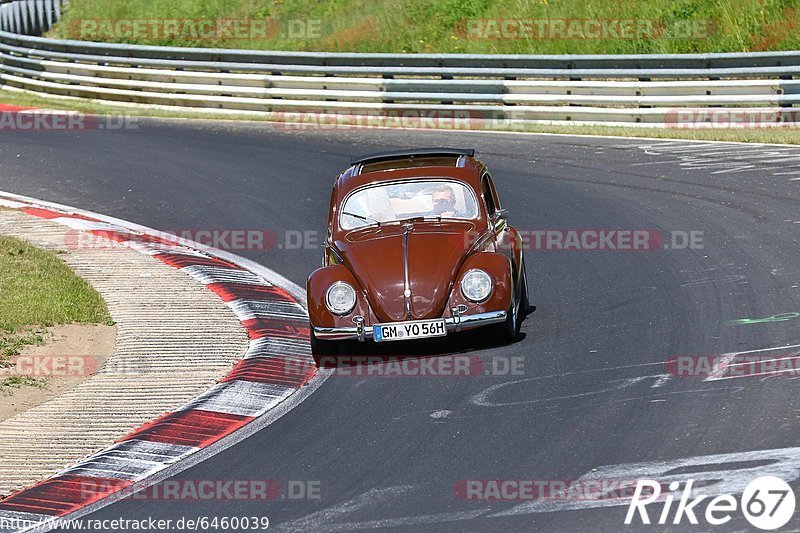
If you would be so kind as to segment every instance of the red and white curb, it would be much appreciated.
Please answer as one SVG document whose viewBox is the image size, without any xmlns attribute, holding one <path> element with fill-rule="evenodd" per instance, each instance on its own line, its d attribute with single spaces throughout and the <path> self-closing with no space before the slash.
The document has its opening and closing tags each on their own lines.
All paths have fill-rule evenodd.
<svg viewBox="0 0 800 533">
<path fill-rule="evenodd" d="M 0 191 L 0 204 L 97 236 L 150 255 L 187 274 L 221 297 L 233 311 L 249 334 L 249 348 L 232 370 L 213 387 L 178 409 L 144 425 L 105 449 L 31 487 L 15 493 L 0 501 L 0 524 L 26 524 L 10 528 L 0 525 L 0 532 L 36 530 L 44 531 L 56 526 L 58 518 L 82 516 L 171 476 L 229 447 L 270 424 L 304 400 L 328 377 L 329 373 L 317 369 L 310 352 L 308 320 L 303 289 L 267 268 L 232 254 L 111 217 Z"/>
</svg>

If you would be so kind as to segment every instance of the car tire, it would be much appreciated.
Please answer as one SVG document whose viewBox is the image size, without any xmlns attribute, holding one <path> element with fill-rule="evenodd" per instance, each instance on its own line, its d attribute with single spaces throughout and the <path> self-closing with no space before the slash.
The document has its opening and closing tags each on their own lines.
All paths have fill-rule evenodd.
<svg viewBox="0 0 800 533">
<path fill-rule="evenodd" d="M 514 312 L 515 306 L 513 301 L 512 304 L 507 312 L 507 317 L 505 321 L 495 326 L 495 337 L 497 341 L 503 344 L 508 344 L 514 342 L 520 329 L 519 319 L 518 314 Z"/>
<path fill-rule="evenodd" d="M 338 343 L 333 341 L 325 341 L 317 338 L 314 333 L 313 324 L 310 328 L 310 342 L 312 355 L 317 366 L 329 366 L 333 361 L 325 361 L 324 358 L 338 354 Z"/>
<path fill-rule="evenodd" d="M 505 321 L 495 326 L 495 337 L 499 343 L 509 344 L 515 341 L 519 333 L 521 325 L 519 313 L 522 309 L 521 305 L 517 305 L 516 298 L 512 298 L 511 304 L 507 312 L 507 317 Z"/>
<path fill-rule="evenodd" d="M 531 311 L 528 288 L 528 282 L 524 259 L 523 257 L 522 264 L 521 273 L 522 279 L 521 296 L 521 300 L 519 308 L 519 313 L 523 318 L 528 315 Z"/>
</svg>

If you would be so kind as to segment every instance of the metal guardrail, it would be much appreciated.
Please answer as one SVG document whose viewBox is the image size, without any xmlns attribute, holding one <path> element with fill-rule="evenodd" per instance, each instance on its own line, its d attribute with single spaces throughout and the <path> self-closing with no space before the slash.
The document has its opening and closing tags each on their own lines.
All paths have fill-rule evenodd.
<svg viewBox="0 0 800 533">
<path fill-rule="evenodd" d="M 17 34 L 32 35 L 40 35 L 46 32 L 61 16 L 62 7 L 67 4 L 69 0 L 0 0 L 0 29 Z"/>
<path fill-rule="evenodd" d="M 773 52 L 734 54 L 541 56 L 507 55 L 317 53 L 162 47 L 47 39 L 35 36 L 47 30 L 58 19 L 66 0 L 0 0 L 0 83 L 7 88 L 120 103 L 146 104 L 227 113 L 312 113 L 360 121 L 364 117 L 421 117 L 432 116 L 515 124 L 533 121 L 663 125 L 671 123 L 681 111 L 691 107 L 707 108 L 714 113 L 772 113 L 775 121 L 785 120 L 800 100 L 800 52 Z"/>
</svg>

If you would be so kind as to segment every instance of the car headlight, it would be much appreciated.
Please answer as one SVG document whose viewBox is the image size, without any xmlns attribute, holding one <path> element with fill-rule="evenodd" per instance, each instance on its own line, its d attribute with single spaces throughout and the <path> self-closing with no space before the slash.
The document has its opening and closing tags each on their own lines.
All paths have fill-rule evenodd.
<svg viewBox="0 0 800 533">
<path fill-rule="evenodd" d="M 343 315 L 349 313 L 355 307 L 356 301 L 356 293 L 352 286 L 344 282 L 337 282 L 330 286 L 326 293 L 326 306 L 333 314 Z"/>
<path fill-rule="evenodd" d="M 491 278 L 484 270 L 474 269 L 468 271 L 461 280 L 461 290 L 464 297 L 473 302 L 480 302 L 487 299 L 491 295 L 493 284 Z"/>
</svg>

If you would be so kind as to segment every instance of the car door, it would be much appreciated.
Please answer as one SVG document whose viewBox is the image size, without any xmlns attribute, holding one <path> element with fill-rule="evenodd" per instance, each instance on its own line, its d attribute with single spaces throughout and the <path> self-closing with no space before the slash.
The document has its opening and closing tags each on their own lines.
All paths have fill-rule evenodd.
<svg viewBox="0 0 800 533">
<path fill-rule="evenodd" d="M 499 200 L 491 175 L 487 172 L 482 177 L 481 183 L 482 189 L 482 195 L 487 208 L 490 227 L 493 233 L 493 238 L 496 250 L 502 253 L 508 257 L 515 269 L 518 269 L 521 262 L 521 241 L 517 231 L 508 224 L 508 212 L 501 207 Z M 517 276 L 516 270 L 513 276 Z"/>
</svg>

